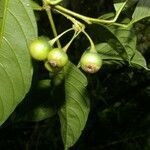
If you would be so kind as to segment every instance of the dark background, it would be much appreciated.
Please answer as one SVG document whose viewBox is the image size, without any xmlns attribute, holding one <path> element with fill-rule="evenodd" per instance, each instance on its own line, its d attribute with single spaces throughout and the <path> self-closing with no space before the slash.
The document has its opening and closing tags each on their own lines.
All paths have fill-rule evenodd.
<svg viewBox="0 0 150 150">
<path fill-rule="evenodd" d="M 70 150 L 150 150 L 150 76 L 150 72 L 140 69 L 133 68 L 121 63 L 110 63 L 110 65 L 104 65 L 98 73 L 93 75 L 87 75 L 89 83 L 88 86 L 88 91 L 91 101 L 91 111 L 85 128 L 79 140 Z M 58 116 L 56 114 L 51 117 L 39 122 L 25 121 L 22 119 L 28 111 L 35 107 L 32 103 L 40 104 L 43 100 L 45 104 L 49 104 L 57 108 L 61 106 L 60 102 L 54 100 L 56 97 L 58 90 L 60 96 L 57 97 L 58 99 L 62 97 L 63 91 L 59 88 L 50 93 L 50 87 L 43 90 L 37 88 L 37 82 L 42 79 L 48 79 L 49 75 L 42 66 L 42 64 L 33 62 L 35 69 L 33 82 L 31 90 L 24 100 L 10 117 L 3 125 L 0 129 L 0 150 L 63 150 L 63 146 L 60 133 L 60 125 Z M 65 0 L 63 5 L 76 12 L 93 17 L 98 17 L 106 13 L 114 11 L 113 5 L 113 1 L 107 0 L 79 0 L 81 1 L 73 0 L 71 1 Z M 145 19 L 134 25 L 134 28 L 138 39 L 137 46 L 138 50 L 142 52 L 146 59 L 148 64 L 150 63 L 150 26 L 149 19 Z M 71 46 L 68 53 L 71 60 L 72 60 L 76 65 L 82 53 L 89 45 L 86 39 L 81 34 Z M 35 12 L 38 23 L 39 32 L 39 36 L 42 35 L 48 36 L 52 38 L 52 34 L 46 14 L 43 12 Z M 72 25 L 63 17 L 54 12 L 54 18 L 57 28 L 59 34 Z M 92 37 L 95 42 L 103 41 L 105 34 L 98 34 L 96 31 L 97 26 L 87 26 L 87 31 Z M 119 19 L 132 17 L 131 16 L 133 9 L 136 5 L 136 3 L 130 6 L 131 7 L 124 11 Z M 70 39 L 71 34 L 67 34 L 60 42 L 64 45 Z"/>
</svg>

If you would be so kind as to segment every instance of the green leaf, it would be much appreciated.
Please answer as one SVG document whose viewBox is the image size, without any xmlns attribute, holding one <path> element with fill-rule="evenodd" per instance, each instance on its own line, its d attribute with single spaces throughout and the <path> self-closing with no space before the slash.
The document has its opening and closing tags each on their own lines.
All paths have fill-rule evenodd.
<svg viewBox="0 0 150 150">
<path fill-rule="evenodd" d="M 106 19 L 104 20 L 114 18 L 115 14 L 114 12 L 108 12 L 110 13 L 105 13 L 105 14 L 99 17 L 99 19 Z"/>
<path fill-rule="evenodd" d="M 28 113 L 26 117 L 27 117 L 27 120 L 31 119 L 33 121 L 41 121 L 45 119 L 49 118 L 55 115 L 56 113 L 57 112 L 50 107 L 44 106 L 40 106 L 42 107 L 38 107 L 33 110 L 32 111 Z"/>
<path fill-rule="evenodd" d="M 32 0 L 30 0 L 32 8 L 34 9 L 32 10 L 41 11 L 43 9 L 39 4 Z"/>
<path fill-rule="evenodd" d="M 30 88 L 32 76 L 32 67 L 30 55 L 28 50 L 28 46 L 30 41 L 37 36 L 37 29 L 34 15 L 32 9 L 31 9 L 29 0 L 0 0 L 0 124 L 2 124 L 9 116 L 14 110 L 15 108 L 21 101 Z"/>
<path fill-rule="evenodd" d="M 101 43 L 99 44 L 98 45 L 97 43 L 96 48 L 98 52 L 101 56 L 103 60 L 107 61 L 111 60 L 124 61 L 116 51 L 107 43 Z M 149 70 L 147 66 L 146 60 L 145 59 L 141 53 L 137 50 L 136 49 L 135 54 L 131 60 L 131 62 L 130 63 L 132 67 L 142 67 L 147 70 Z"/>
<path fill-rule="evenodd" d="M 51 85 L 51 80 L 47 79 L 42 79 L 44 80 L 40 80 L 37 85 L 37 87 L 39 90 L 42 89 L 46 89 L 50 87 Z"/>
<path fill-rule="evenodd" d="M 51 86 L 51 80 L 47 79 L 43 79 L 45 80 L 36 80 L 36 82 L 34 85 L 33 83 L 29 93 L 27 95 L 24 100 L 14 112 L 11 116 L 11 118 L 13 122 L 32 121 L 39 121 L 44 120 L 51 117 L 56 114 L 56 110 L 52 103 L 52 98 L 50 92 L 52 87 Z"/>
<path fill-rule="evenodd" d="M 65 149 L 66 150 L 73 146 L 80 136 L 85 126 L 88 116 L 90 108 L 89 101 L 89 99 L 86 92 L 87 80 L 86 78 L 80 71 L 77 67 L 70 63 L 70 64 L 65 67 L 65 87 L 66 101 L 59 112 L 59 114 L 61 125 L 61 132 L 64 145 Z"/>
<path fill-rule="evenodd" d="M 114 7 L 117 14 L 121 9 L 123 5 L 124 6 L 126 4 L 126 0 L 125 2 L 118 2 L 114 3 Z"/>
<path fill-rule="evenodd" d="M 132 16 L 131 24 L 136 22 L 147 17 L 150 17 L 150 0 L 139 0 L 139 1 Z"/>
<path fill-rule="evenodd" d="M 135 52 L 136 48 L 136 41 L 137 39 L 135 34 L 132 28 L 132 27 L 125 28 L 110 26 L 111 27 L 105 26 L 104 27 L 111 33 L 112 37 L 109 39 L 108 40 L 109 46 L 110 44 L 112 48 L 113 46 L 113 48 L 120 56 L 121 57 L 126 60 L 129 61 L 130 61 L 130 60 L 133 56 Z"/>
<path fill-rule="evenodd" d="M 14 113 L 13 113 L 11 117 L 12 121 L 16 122 L 20 122 L 24 121 L 29 122 L 29 121 L 36 122 L 44 120 L 52 117 L 56 114 L 56 110 L 53 109 L 53 108 L 43 104 L 43 105 L 36 106 L 35 108 L 31 108 L 30 110 L 23 112 L 24 110 L 17 111 Z"/>
<path fill-rule="evenodd" d="M 122 6 L 125 4 L 125 5 L 122 11 L 126 11 L 128 8 L 133 7 L 138 2 L 138 0 L 114 0 L 114 7 L 117 13 L 121 7 Z M 126 2 L 125 1 L 126 1 Z M 126 3 L 126 4 L 125 3 Z"/>
<path fill-rule="evenodd" d="M 137 50 L 134 56 L 131 61 L 132 66 L 136 66 L 134 67 L 138 66 L 142 67 L 147 70 L 150 70 L 147 66 L 146 60 L 145 59 L 142 54 L 138 51 Z"/>
<path fill-rule="evenodd" d="M 31 90 L 29 94 L 28 94 L 24 100 L 14 112 L 11 116 L 12 121 L 14 122 L 18 122 L 27 121 L 25 122 L 41 121 L 52 117 L 56 114 L 56 110 L 51 103 L 51 98 L 53 98 L 49 96 L 50 87 L 44 87 L 44 89 L 43 90 L 43 86 L 39 88 L 39 85 L 37 85 L 37 89 Z M 44 97 L 42 96 L 43 94 L 44 96 Z"/>
<path fill-rule="evenodd" d="M 105 60 L 112 60 L 110 59 L 115 60 L 123 60 L 119 55 L 113 48 L 114 47 L 112 47 L 107 43 L 101 43 L 96 45 L 95 45 L 98 52 L 101 56 L 102 59 Z"/>
</svg>

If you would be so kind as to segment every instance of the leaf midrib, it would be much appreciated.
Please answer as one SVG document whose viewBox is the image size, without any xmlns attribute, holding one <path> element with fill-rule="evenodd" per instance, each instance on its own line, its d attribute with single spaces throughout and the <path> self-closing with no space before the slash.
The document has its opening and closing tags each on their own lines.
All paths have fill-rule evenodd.
<svg viewBox="0 0 150 150">
<path fill-rule="evenodd" d="M 67 135 L 68 135 L 68 128 L 70 127 L 71 130 L 73 129 L 70 126 L 67 120 L 68 120 L 68 111 L 67 111 L 67 107 L 65 106 L 63 108 L 66 114 L 66 117 L 65 118 L 66 118 L 66 122 L 67 122 L 65 126 L 66 129 L 66 134 L 65 134 L 65 145 L 64 146 L 65 146 L 65 149 L 68 148 L 67 142 L 66 143 L 67 139 L 68 138 Z M 82 95 L 80 92 L 74 85 L 67 81 L 66 83 L 66 86 L 67 86 L 67 84 L 71 84 L 73 86 L 73 88 L 75 88 L 81 96 Z M 82 112 L 84 114 L 84 119 L 85 119 L 85 112 L 82 110 L 82 108 L 80 108 Z M 66 97 L 70 97 L 67 91 L 67 93 Z M 73 99 L 78 103 L 78 105 L 81 107 L 79 104 L 78 101 L 75 100 L 74 98 Z M 82 126 L 80 121 L 80 126 Z M 73 78 L 78 79 L 74 77 Z M 72 78 L 72 75 L 71 75 Z M 84 98 L 84 97 L 83 97 Z M 84 99 L 85 100 L 85 99 Z M 70 108 L 69 108 L 70 109 Z M 72 109 L 71 109 L 72 110 Z M 77 116 L 78 117 L 78 116 Z M 79 118 L 78 118 L 79 119 Z M 73 131 L 72 131 L 73 132 Z"/>
</svg>

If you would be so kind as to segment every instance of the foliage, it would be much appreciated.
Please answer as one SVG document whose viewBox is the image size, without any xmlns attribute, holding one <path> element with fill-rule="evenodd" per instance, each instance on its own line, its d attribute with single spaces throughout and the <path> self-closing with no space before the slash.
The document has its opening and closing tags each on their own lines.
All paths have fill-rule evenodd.
<svg viewBox="0 0 150 150">
<path fill-rule="evenodd" d="M 100 149 L 145 150 L 150 149 L 149 140 L 149 113 L 148 108 L 150 93 L 149 78 L 149 59 L 150 53 L 148 53 L 150 37 L 149 27 L 150 7 L 150 0 L 134 0 L 130 1 L 126 0 L 105 1 L 101 0 L 88 1 L 50 0 L 15 0 L 11 1 L 7 0 L 0 0 L 0 101 L 0 124 L 3 128 L 0 130 L 1 138 L 7 139 L 9 135 L 5 134 L 8 128 L 16 131 L 20 134 L 15 137 L 15 143 L 21 142 L 22 149 L 51 149 L 55 150 L 62 149 L 68 150 L 69 149 Z M 69 58 L 69 62 L 62 65 L 60 60 L 60 68 L 50 63 L 49 57 L 44 56 L 41 62 L 32 59 L 30 55 L 30 45 L 33 40 L 40 36 L 49 37 L 48 43 L 52 49 L 58 48 Z M 103 60 L 102 68 L 96 73 L 91 75 L 82 71 L 80 67 L 80 59 L 82 55 L 86 50 L 98 53 L 99 58 Z M 10 146 L 5 143 L 0 144 L 0 149 L 19 149 Z M 25 127 L 22 131 L 28 134 L 23 137 L 25 141 L 19 140 L 22 133 L 18 131 L 21 127 Z M 47 141 L 42 145 L 42 140 Z"/>
</svg>

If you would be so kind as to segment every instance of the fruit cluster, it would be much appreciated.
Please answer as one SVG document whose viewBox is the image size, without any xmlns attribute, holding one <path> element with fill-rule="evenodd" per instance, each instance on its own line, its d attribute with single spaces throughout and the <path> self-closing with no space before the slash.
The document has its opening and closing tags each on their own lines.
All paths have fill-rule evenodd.
<svg viewBox="0 0 150 150">
<path fill-rule="evenodd" d="M 58 70 L 62 69 L 67 63 L 68 61 L 68 56 L 64 50 L 59 48 L 53 48 L 50 44 L 46 38 L 38 38 L 31 42 L 29 49 L 30 47 L 30 53 L 32 57 L 36 60 L 40 61 L 44 61 L 45 62 L 45 66 L 47 70 L 52 72 Z M 86 72 L 90 73 L 94 73 L 98 71 L 101 68 L 102 64 L 102 60 L 98 53 L 94 51 L 86 51 L 82 56 L 80 60 L 80 65 L 82 69 Z"/>
<path fill-rule="evenodd" d="M 54 68 L 55 70 L 60 69 L 66 65 L 68 61 L 68 57 L 66 53 L 61 49 L 57 48 L 54 48 L 51 46 L 46 38 L 38 38 L 40 39 L 35 39 L 30 45 L 30 53 L 32 57 L 36 60 L 41 61 L 45 61 L 45 66 L 48 71 L 54 71 Z"/>
</svg>

